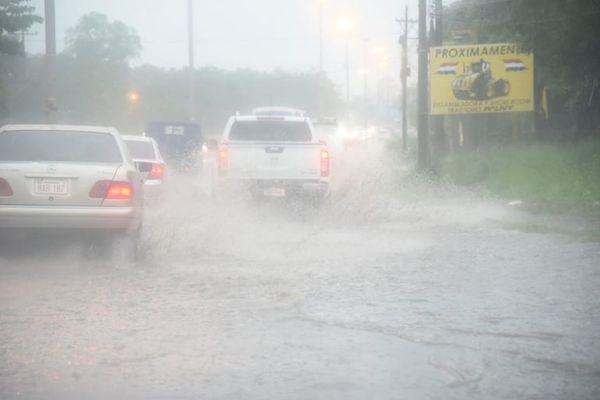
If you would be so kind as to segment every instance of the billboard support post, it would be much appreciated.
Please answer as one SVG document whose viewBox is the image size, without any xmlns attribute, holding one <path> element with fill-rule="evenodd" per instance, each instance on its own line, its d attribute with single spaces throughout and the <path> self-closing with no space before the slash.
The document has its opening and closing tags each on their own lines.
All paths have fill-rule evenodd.
<svg viewBox="0 0 600 400">
<path fill-rule="evenodd" d="M 427 0 L 419 0 L 419 47 L 418 70 L 418 141 L 417 164 L 418 169 L 425 170 L 429 168 L 429 131 L 428 120 L 429 116 L 428 107 L 429 103 L 428 88 L 428 56 L 429 52 L 427 40 Z"/>
</svg>

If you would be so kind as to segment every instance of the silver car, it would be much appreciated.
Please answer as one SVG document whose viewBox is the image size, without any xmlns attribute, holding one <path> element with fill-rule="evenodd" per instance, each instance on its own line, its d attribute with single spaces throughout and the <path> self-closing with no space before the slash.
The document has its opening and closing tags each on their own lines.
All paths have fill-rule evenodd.
<svg viewBox="0 0 600 400">
<path fill-rule="evenodd" d="M 46 125 L 8 125 L 0 128 L 0 229 L 25 228 L 79 229 L 110 232 L 121 238 L 135 238 L 139 235 L 143 212 L 143 176 L 132 160 L 124 143 L 116 129 L 107 127 Z"/>
</svg>

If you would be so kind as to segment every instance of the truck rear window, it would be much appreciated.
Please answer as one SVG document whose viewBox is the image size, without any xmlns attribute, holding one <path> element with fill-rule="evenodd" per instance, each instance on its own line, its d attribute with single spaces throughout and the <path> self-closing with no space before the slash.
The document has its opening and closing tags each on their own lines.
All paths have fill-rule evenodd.
<svg viewBox="0 0 600 400">
<path fill-rule="evenodd" d="M 113 136 L 105 133 L 61 131 L 7 131 L 0 133 L 0 161 L 25 162 L 69 162 L 92 163 L 117 163 L 122 162 L 121 152 Z"/>
<path fill-rule="evenodd" d="M 234 122 L 229 135 L 229 140 L 236 141 L 258 141 L 309 142 L 313 139 L 309 125 L 304 121 L 261 120 L 252 120 L 250 121 L 238 121 Z"/>
</svg>

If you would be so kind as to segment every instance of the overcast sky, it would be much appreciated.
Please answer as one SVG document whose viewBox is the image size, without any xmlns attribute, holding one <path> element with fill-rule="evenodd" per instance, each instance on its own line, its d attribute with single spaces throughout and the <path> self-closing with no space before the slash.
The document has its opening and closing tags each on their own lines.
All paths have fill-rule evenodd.
<svg viewBox="0 0 600 400">
<path fill-rule="evenodd" d="M 194 0 L 195 60 L 197 66 L 209 65 L 227 69 L 250 68 L 269 71 L 276 68 L 294 71 L 317 71 L 319 63 L 319 0 Z M 82 15 L 94 11 L 106 14 L 110 20 L 120 20 L 133 27 L 140 37 L 143 47 L 140 58 L 134 64 L 148 63 L 163 67 L 181 67 L 187 65 L 187 0 L 56 0 L 56 10 L 58 50 L 63 50 L 66 29 L 75 25 Z M 401 17 L 407 1 L 414 17 L 417 10 L 417 0 L 325 0 L 324 13 L 324 65 L 326 73 L 340 84 L 344 79 L 345 63 L 344 42 L 335 28 L 336 20 L 342 15 L 350 15 L 357 21 L 351 41 L 351 71 L 354 88 L 362 81 L 358 71 L 364 67 L 365 39 L 369 39 L 368 66 L 374 70 L 379 57 L 372 54 L 372 47 L 383 46 L 391 59 L 390 72 L 398 70 L 399 50 L 397 41 L 400 30 L 394 18 Z M 44 30 L 41 24 L 31 30 L 38 33 L 28 37 L 27 49 L 31 54 L 44 52 Z M 32 0 L 31 4 L 43 15 L 43 0 Z"/>
</svg>

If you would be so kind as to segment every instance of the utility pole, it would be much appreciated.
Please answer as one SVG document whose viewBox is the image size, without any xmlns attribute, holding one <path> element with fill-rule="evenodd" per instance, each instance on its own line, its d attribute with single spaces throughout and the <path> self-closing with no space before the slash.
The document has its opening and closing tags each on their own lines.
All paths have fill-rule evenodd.
<svg viewBox="0 0 600 400">
<path fill-rule="evenodd" d="M 347 106 L 349 106 L 350 100 L 350 65 L 349 36 L 346 36 L 345 43 L 345 52 L 346 66 L 345 64 L 346 70 L 346 100 Z"/>
<path fill-rule="evenodd" d="M 318 103 L 319 111 L 319 118 L 323 117 L 322 116 L 323 110 L 323 92 L 324 70 L 324 61 L 323 38 L 323 21 L 324 5 L 324 1 L 322 0 L 319 3 L 319 62 L 318 97 L 319 105 Z"/>
<path fill-rule="evenodd" d="M 363 128 L 366 132 L 368 122 L 367 118 L 369 105 L 368 104 L 368 95 L 369 61 L 368 53 L 370 38 L 364 38 L 363 61 L 363 72 L 362 70 L 363 78 Z"/>
<path fill-rule="evenodd" d="M 349 121 L 350 91 L 350 36 L 354 27 L 353 19 L 347 16 L 344 16 L 337 20 L 337 28 L 338 32 L 344 36 L 345 42 L 345 52 L 346 86 L 346 117 Z"/>
<path fill-rule="evenodd" d="M 408 58 L 407 54 L 408 50 L 408 3 L 405 7 L 404 34 L 402 42 L 402 63 L 401 67 L 402 89 L 402 146 L 403 152 L 407 153 L 407 132 L 408 128 L 407 119 L 407 80 L 409 72 L 408 69 Z"/>
<path fill-rule="evenodd" d="M 402 48 L 401 61 L 401 70 L 400 72 L 402 92 L 402 146 L 403 152 L 407 152 L 407 137 L 408 133 L 407 112 L 407 81 L 410 71 L 408 64 L 408 24 L 418 22 L 417 20 L 408 20 L 408 4 L 405 7 L 405 14 L 404 19 L 395 19 L 399 23 L 403 25 L 403 33 L 400 37 L 399 41 Z"/>
<path fill-rule="evenodd" d="M 429 168 L 429 147 L 428 142 L 429 138 L 429 134 L 428 117 L 429 119 L 428 105 L 429 101 L 428 97 L 428 55 L 429 47 L 427 41 L 427 0 L 419 0 L 419 33 L 418 86 L 418 143 L 417 166 L 419 170 L 425 170 Z"/>
<path fill-rule="evenodd" d="M 433 153 L 435 158 L 438 159 L 444 156 L 447 150 L 447 143 L 444 130 L 444 117 L 441 115 L 437 116 L 432 116 L 431 120 L 433 127 L 433 140 L 434 146 Z M 433 11 L 434 27 L 433 32 L 431 32 L 432 38 L 432 46 L 443 46 L 443 28 L 442 24 L 443 14 L 443 7 L 442 0 L 434 0 L 434 7 Z"/>
<path fill-rule="evenodd" d="M 56 123 L 58 108 L 56 97 L 55 77 L 56 51 L 56 39 L 55 16 L 55 4 L 54 0 L 45 0 L 44 4 L 45 20 L 45 35 L 46 55 L 45 59 L 46 63 L 46 102 L 45 106 L 46 112 L 46 119 L 47 123 Z"/>
<path fill-rule="evenodd" d="M 194 121 L 195 111 L 195 81 L 194 50 L 194 42 L 193 19 L 193 0 L 188 0 L 188 56 L 189 60 L 188 73 L 188 121 Z"/>
</svg>

